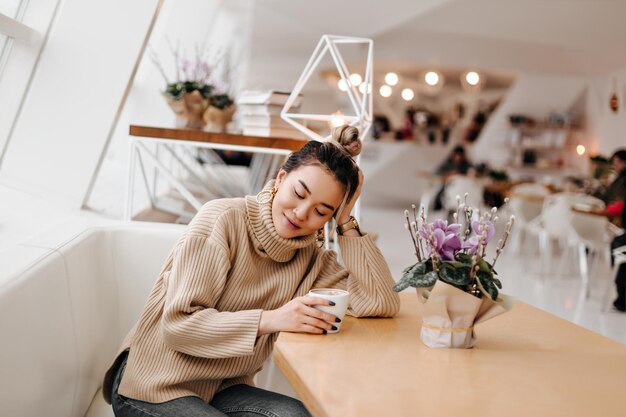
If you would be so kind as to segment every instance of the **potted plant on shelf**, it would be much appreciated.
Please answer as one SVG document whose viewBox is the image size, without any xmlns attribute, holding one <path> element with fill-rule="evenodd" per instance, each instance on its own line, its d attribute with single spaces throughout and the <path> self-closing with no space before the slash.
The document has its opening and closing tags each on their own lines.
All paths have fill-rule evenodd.
<svg viewBox="0 0 626 417">
<path fill-rule="evenodd" d="M 170 46 L 174 59 L 176 80 L 171 82 L 153 48 L 149 49 L 151 59 L 166 82 L 166 87 L 162 93 L 169 106 L 177 116 L 177 127 L 184 127 L 192 129 L 204 129 L 208 121 L 206 114 L 211 107 L 216 107 L 222 111 L 228 108 L 234 113 L 233 100 L 227 92 L 229 87 L 215 76 L 213 67 L 209 64 L 206 55 L 206 51 L 198 47 L 195 48 L 195 58 L 191 60 L 181 56 L 179 47 L 174 48 Z M 229 120 L 233 118 L 231 112 Z"/>
<path fill-rule="evenodd" d="M 497 260 L 503 250 L 514 223 L 513 215 L 506 224 L 503 236 L 499 241 L 494 259 L 490 262 L 486 260 L 487 246 L 494 238 L 497 208 L 481 214 L 479 210 L 468 206 L 457 195 L 458 207 L 457 212 L 453 214 L 454 224 L 440 219 L 428 224 L 423 206 L 419 214 L 413 205 L 413 220 L 405 210 L 405 225 L 409 231 L 418 262 L 404 270 L 403 276 L 393 287 L 398 292 L 410 287 L 416 288 L 422 311 L 422 326 L 420 336 L 423 343 L 432 348 L 443 347 L 466 348 L 473 347 L 476 340 L 474 325 L 503 313 L 512 307 L 513 299 L 499 293 L 502 286 L 495 270 Z"/>
<path fill-rule="evenodd" d="M 225 86 L 217 83 L 214 87 L 214 92 L 211 97 L 211 101 L 209 106 L 206 110 L 203 115 L 204 122 L 207 123 L 209 131 L 220 132 L 225 132 L 227 124 L 232 120 L 236 109 L 233 99 L 225 92 L 226 90 Z"/>
</svg>

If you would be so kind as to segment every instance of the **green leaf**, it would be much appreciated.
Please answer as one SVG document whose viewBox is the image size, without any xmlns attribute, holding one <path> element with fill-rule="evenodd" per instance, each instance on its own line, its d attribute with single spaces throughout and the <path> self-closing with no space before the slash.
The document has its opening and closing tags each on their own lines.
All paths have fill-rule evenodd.
<svg viewBox="0 0 626 417">
<path fill-rule="evenodd" d="M 401 292 L 402 291 L 410 286 L 409 280 L 407 278 L 406 280 L 402 279 L 396 283 L 393 287 L 393 291 L 397 292 Z"/>
<path fill-rule="evenodd" d="M 481 285 L 491 298 L 494 302 L 497 298 L 499 293 L 496 285 L 493 280 L 493 274 L 479 270 L 477 274 L 478 279 Z"/>
<path fill-rule="evenodd" d="M 491 272 L 491 267 L 489 263 L 483 259 L 481 258 L 479 258 L 478 263 L 480 271 L 489 272 Z"/>
<path fill-rule="evenodd" d="M 424 261 L 415 264 L 405 269 L 402 277 L 394 286 L 394 291 L 398 292 L 410 287 L 430 287 L 437 281 L 437 274 L 435 273 L 428 272 L 428 261 Z"/>
<path fill-rule="evenodd" d="M 468 285 L 471 281 L 469 271 L 470 273 L 470 268 L 461 263 L 462 267 L 456 268 L 448 263 L 442 263 L 440 268 L 439 275 L 441 279 L 448 283 L 453 284 L 460 286 Z"/>
<path fill-rule="evenodd" d="M 417 287 L 429 287 L 434 286 L 438 278 L 438 274 L 434 271 L 431 271 L 423 275 L 417 276 L 414 282 L 414 286 Z"/>
<path fill-rule="evenodd" d="M 403 272 L 407 273 L 416 274 L 425 274 L 427 271 L 427 267 L 426 265 L 427 261 L 423 261 L 415 264 L 405 269 Z"/>
<path fill-rule="evenodd" d="M 472 256 L 471 254 L 461 253 L 457 253 L 456 258 L 459 261 L 467 265 L 471 265 L 472 260 Z"/>
<path fill-rule="evenodd" d="M 214 95 L 210 96 L 212 106 L 222 110 L 230 106 L 234 103 L 232 99 L 226 94 L 221 94 L 219 95 Z M 212 89 L 212 87 L 210 91 L 209 89 L 209 95 Z"/>
<path fill-rule="evenodd" d="M 444 261 L 443 264 L 453 266 L 451 267 L 457 268 L 461 268 L 469 266 L 469 265 L 462 262 L 456 261 Z"/>
<path fill-rule="evenodd" d="M 500 289 L 502 289 L 502 285 L 500 280 L 494 276 L 492 279 L 496 286 Z"/>
</svg>

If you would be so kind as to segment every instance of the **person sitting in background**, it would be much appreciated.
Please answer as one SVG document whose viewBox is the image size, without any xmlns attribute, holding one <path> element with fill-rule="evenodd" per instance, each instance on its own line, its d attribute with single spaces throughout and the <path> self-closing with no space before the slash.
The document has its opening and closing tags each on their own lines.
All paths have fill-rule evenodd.
<svg viewBox="0 0 626 417">
<path fill-rule="evenodd" d="M 607 189 L 603 199 L 607 205 L 607 211 L 611 212 L 611 210 L 615 211 L 616 209 L 615 205 L 619 205 L 620 201 L 623 206 L 624 196 L 626 193 L 626 149 L 619 149 L 610 157 L 611 164 L 616 173 L 616 177 Z M 619 215 L 619 211 L 613 214 Z"/>
<path fill-rule="evenodd" d="M 436 174 L 442 177 L 443 181 L 443 185 L 435 198 L 435 210 L 440 210 L 444 207 L 442 201 L 445 189 L 445 183 L 448 178 L 454 175 L 467 175 L 472 167 L 472 165 L 467 158 L 464 147 L 460 145 L 454 147 L 451 153 L 441 165 L 436 169 Z"/>
<path fill-rule="evenodd" d="M 608 187 L 605 197 L 607 204 L 607 214 L 621 217 L 621 228 L 626 227 L 626 210 L 624 210 L 624 202 L 626 199 L 626 149 L 620 149 L 613 154 L 611 158 L 611 163 L 617 174 L 616 178 Z M 617 293 L 617 297 L 612 305 L 619 311 L 626 312 L 626 264 L 622 264 L 619 269 L 615 279 Z M 611 246 L 612 250 L 619 247 L 626 245 L 626 232 L 613 239 Z"/>
<path fill-rule="evenodd" d="M 472 166 L 468 159 L 467 159 L 464 147 L 459 145 L 454 147 L 452 151 L 448 157 L 437 169 L 436 174 L 447 178 L 448 176 L 457 174 L 466 175 Z"/>
</svg>

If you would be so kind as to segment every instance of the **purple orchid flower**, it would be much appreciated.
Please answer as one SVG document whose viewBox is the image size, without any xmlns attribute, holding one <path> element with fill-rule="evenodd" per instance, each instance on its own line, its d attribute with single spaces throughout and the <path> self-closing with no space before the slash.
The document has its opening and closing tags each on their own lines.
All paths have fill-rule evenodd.
<svg viewBox="0 0 626 417">
<path fill-rule="evenodd" d="M 463 249 L 467 249 L 468 253 L 473 254 L 477 252 L 480 246 L 485 247 L 491 240 L 495 234 L 495 228 L 492 222 L 487 220 L 482 220 L 480 221 L 472 221 L 472 229 L 474 233 L 470 238 L 468 238 L 463 246 Z"/>
<path fill-rule="evenodd" d="M 459 235 L 461 228 L 461 224 L 450 224 L 445 220 L 436 220 L 436 222 L 424 224 L 419 231 L 420 236 L 428 242 L 425 249 L 425 256 L 430 256 L 433 249 L 437 255 L 441 260 L 454 260 L 455 253 L 462 248 L 462 243 Z"/>
</svg>

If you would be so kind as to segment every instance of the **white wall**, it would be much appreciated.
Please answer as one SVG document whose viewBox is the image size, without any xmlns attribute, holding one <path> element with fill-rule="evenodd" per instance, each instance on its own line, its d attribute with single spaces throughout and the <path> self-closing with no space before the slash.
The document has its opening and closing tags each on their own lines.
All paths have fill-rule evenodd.
<svg viewBox="0 0 626 417">
<path fill-rule="evenodd" d="M 88 2 L 80 0 L 64 0 L 53 24 L 48 42 L 43 52 L 20 118 L 0 172 L 0 178 L 15 182 L 21 188 L 39 196 L 64 199 L 79 207 L 111 125 L 156 6 L 157 0 L 134 2 L 115 0 L 103 2 Z"/>
<path fill-rule="evenodd" d="M 570 76 L 561 76 L 533 73 L 521 73 L 497 109 L 489 119 L 471 153 L 472 159 L 477 162 L 483 161 L 495 166 L 505 167 L 509 161 L 510 151 L 504 141 L 509 123 L 508 115 L 513 114 L 522 114 L 532 117 L 538 121 L 544 121 L 550 112 L 566 113 L 577 101 L 584 92 L 587 81 L 584 77 Z"/>
<path fill-rule="evenodd" d="M 613 73 L 605 77 L 592 78 L 589 83 L 586 111 L 587 119 L 587 128 L 591 143 L 591 153 L 599 153 L 608 157 L 619 148 L 626 148 L 626 70 Z M 619 103 L 619 108 L 617 112 L 611 111 L 609 107 L 609 99 L 612 93 L 614 80 Z"/>
</svg>

